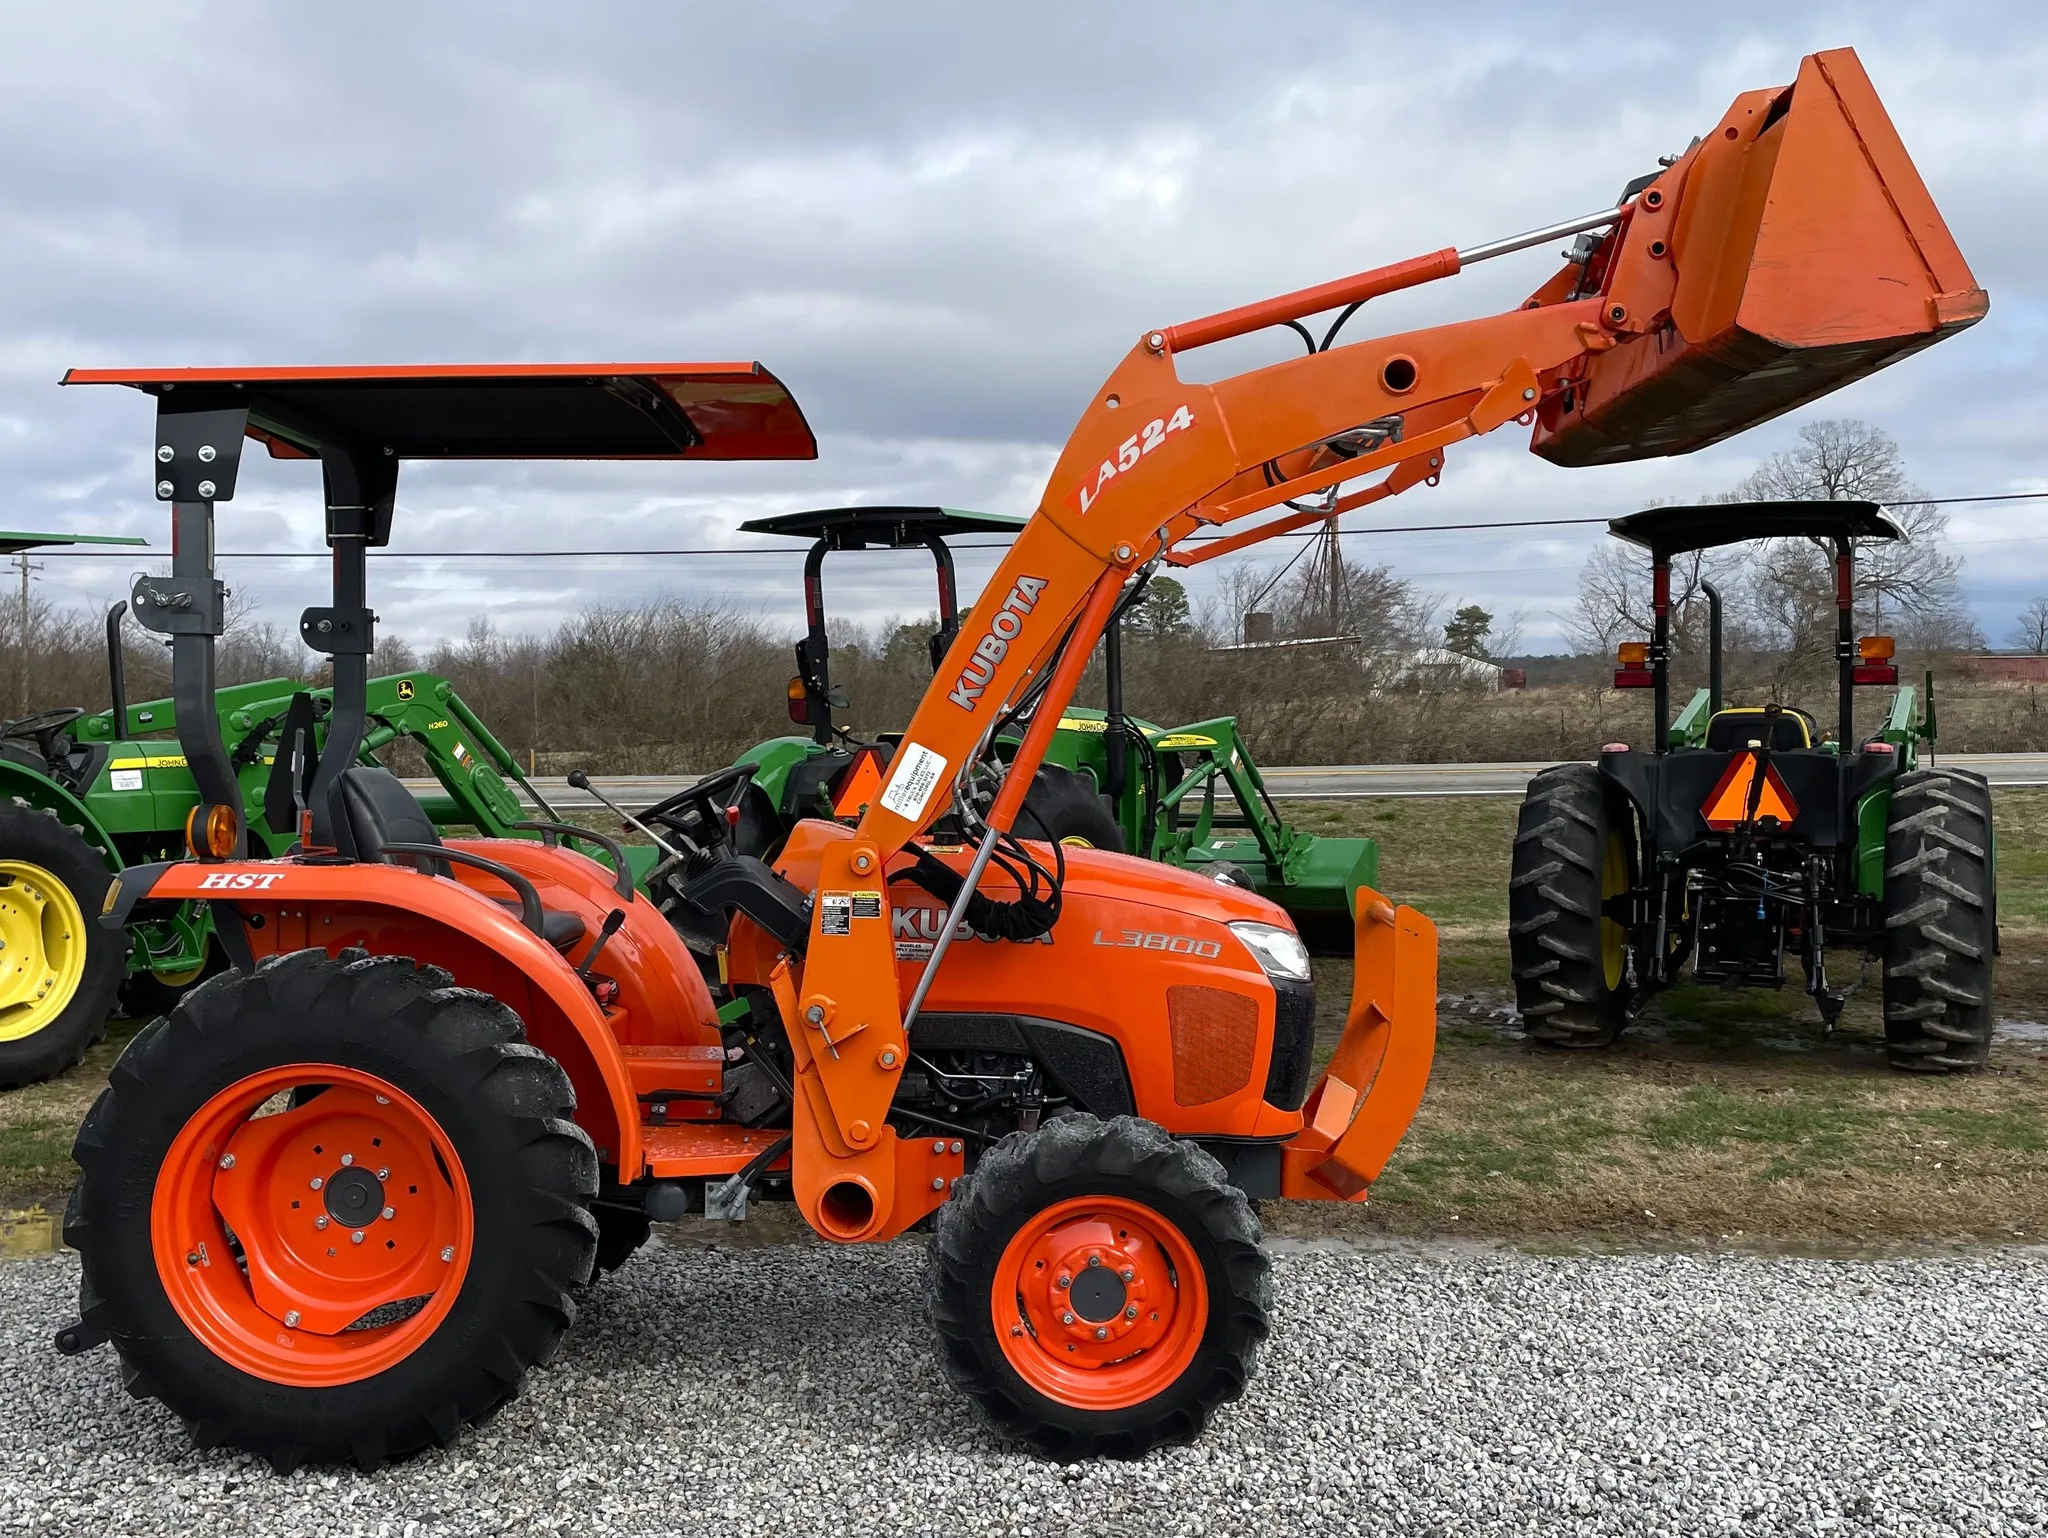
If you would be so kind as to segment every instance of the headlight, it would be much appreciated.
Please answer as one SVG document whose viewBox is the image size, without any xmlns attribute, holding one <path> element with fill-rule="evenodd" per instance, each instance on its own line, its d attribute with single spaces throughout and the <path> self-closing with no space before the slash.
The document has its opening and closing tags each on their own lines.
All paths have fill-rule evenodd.
<svg viewBox="0 0 2048 1538">
<path fill-rule="evenodd" d="M 1311 981 L 1309 954 L 1301 939 L 1291 930 L 1262 923 L 1246 921 L 1232 923 L 1228 926 L 1247 946 L 1269 977 L 1304 982 Z"/>
</svg>

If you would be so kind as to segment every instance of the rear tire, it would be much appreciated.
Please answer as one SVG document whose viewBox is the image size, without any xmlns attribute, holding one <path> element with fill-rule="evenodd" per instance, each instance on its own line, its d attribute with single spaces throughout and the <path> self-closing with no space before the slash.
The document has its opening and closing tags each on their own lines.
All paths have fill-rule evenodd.
<svg viewBox="0 0 2048 1538">
<path fill-rule="evenodd" d="M 1610 1045 L 1628 1021 L 1627 928 L 1604 911 L 1606 900 L 1626 893 L 1635 869 L 1634 829 L 1624 799 L 1608 785 L 1593 765 L 1574 763 L 1547 769 L 1532 780 L 1519 813 L 1509 890 L 1509 948 L 1518 1006 L 1526 1033 L 1540 1044 L 1577 1047 Z"/>
<path fill-rule="evenodd" d="M 1012 1134 L 987 1153 L 939 1211 L 929 1246 L 928 1313 L 937 1333 L 939 1363 L 950 1383 L 974 1402 L 998 1431 L 1062 1461 L 1100 1455 L 1137 1457 L 1156 1445 L 1194 1441 L 1220 1404 L 1240 1396 L 1269 1327 L 1269 1262 L 1257 1217 L 1213 1156 L 1139 1118 L 1061 1117 L 1035 1132 Z"/>
<path fill-rule="evenodd" d="M 96 921 L 112 875 L 103 854 L 49 811 L 16 798 L 0 798 L 0 927 L 11 944 L 0 973 L 0 1029 L 21 1032 L 0 1042 L 0 1091 L 45 1080 L 77 1064 L 92 1045 L 104 1037 L 126 969 L 128 942 L 125 931 L 105 929 Z M 46 977 L 58 997 L 36 997 Z M 23 888 L 19 902 L 11 888 Z"/>
<path fill-rule="evenodd" d="M 1124 853 L 1124 837 L 1105 797 L 1097 793 L 1089 776 L 1057 765 L 1044 765 L 1038 770 L 1024 800 L 1016 832 L 1021 836 Z"/>
<path fill-rule="evenodd" d="M 80 1311 L 87 1334 L 112 1339 L 131 1395 L 157 1398 L 184 1420 L 199 1446 L 234 1445 L 286 1472 L 303 1461 L 352 1460 L 365 1469 L 432 1443 L 444 1444 L 518 1393 L 528 1369 L 552 1356 L 576 1314 L 570 1292 L 589 1278 L 598 1232 L 588 1209 L 599 1174 L 590 1138 L 570 1120 L 574 1093 L 560 1065 L 526 1044 L 518 1017 L 496 998 L 450 985 L 448 974 L 395 956 L 346 961 L 304 950 L 205 982 L 133 1039 L 81 1129 L 73 1153 L 83 1172 L 65 1216 L 65 1242 L 81 1254 Z M 291 1311 L 257 1291 L 237 1260 L 253 1246 L 290 1286 Z M 221 1149 L 247 1148 L 241 1167 Z M 222 1210 L 237 1212 L 232 1238 Z"/>
<path fill-rule="evenodd" d="M 1884 1012 L 1888 1054 L 1894 1067 L 1911 1072 L 1948 1072 L 1982 1067 L 1988 1059 L 1995 1020 L 1994 981 L 1996 925 L 1992 806 L 1988 784 L 1979 776 L 1955 769 L 1931 768 L 1900 776 L 1893 789 L 1888 812 L 1885 864 Z"/>
</svg>

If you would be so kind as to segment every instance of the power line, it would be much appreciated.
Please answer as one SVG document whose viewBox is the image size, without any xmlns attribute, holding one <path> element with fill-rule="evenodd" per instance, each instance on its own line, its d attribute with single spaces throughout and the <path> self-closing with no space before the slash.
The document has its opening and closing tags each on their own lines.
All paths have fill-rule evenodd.
<svg viewBox="0 0 2048 1538">
<path fill-rule="evenodd" d="M 735 557 L 794 556 L 806 553 L 808 546 L 792 544 L 754 547 L 661 547 L 608 550 L 371 550 L 371 557 L 384 559 L 530 560 L 545 559 L 636 559 L 660 557 Z M 1498 520 L 1432 524 L 1341 528 L 1336 531 L 1341 536 L 1434 533 L 1604 525 L 1613 520 L 1608 515 L 1563 518 Z M 1877 505 L 1888 507 L 1970 504 L 2048 499 L 2048 491 L 1914 499 Z M 328 550 L 306 551 L 219 551 L 216 559 L 267 560 L 327 560 Z M 64 546 L 44 552 L 53 556 L 131 556 L 133 551 Z M 956 551 L 1008 550 L 1008 541 L 960 541 L 949 546 Z M 1324 528 L 1284 532 L 1279 538 L 1310 539 L 1328 537 Z M 1202 543 L 1226 537 L 1222 534 L 1194 535 L 1180 544 Z"/>
</svg>

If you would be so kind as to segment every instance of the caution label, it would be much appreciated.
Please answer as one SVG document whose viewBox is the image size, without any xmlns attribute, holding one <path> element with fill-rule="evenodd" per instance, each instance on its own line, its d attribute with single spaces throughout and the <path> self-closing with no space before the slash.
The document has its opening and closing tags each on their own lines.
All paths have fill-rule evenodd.
<svg viewBox="0 0 2048 1538">
<path fill-rule="evenodd" d="M 820 934 L 826 936 L 848 936 L 851 932 L 851 921 L 853 910 L 853 895 L 849 893 L 826 893 L 821 895 L 819 908 L 820 920 Z"/>
</svg>

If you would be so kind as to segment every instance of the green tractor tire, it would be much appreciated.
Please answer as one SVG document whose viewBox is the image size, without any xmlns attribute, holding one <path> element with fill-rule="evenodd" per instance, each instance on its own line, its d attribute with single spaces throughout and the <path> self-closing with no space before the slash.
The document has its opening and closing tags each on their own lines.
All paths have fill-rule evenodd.
<svg viewBox="0 0 2048 1538">
<path fill-rule="evenodd" d="M 103 1036 L 127 967 L 126 933 L 102 928 L 97 917 L 111 877 L 102 854 L 49 810 L 9 798 L 0 802 L 0 1089 L 11 1089 L 49 1078 L 81 1061 L 86 1050 Z"/>
<path fill-rule="evenodd" d="M 1520 809 L 1509 888 L 1509 947 L 1518 1008 L 1527 1034 L 1541 1044 L 1576 1047 L 1610 1045 L 1628 1020 L 1628 936 L 1625 926 L 1607 913 L 1608 901 L 1629 891 L 1636 852 L 1633 825 L 1625 803 L 1590 764 L 1573 763 L 1546 770 L 1532 780 Z"/>
<path fill-rule="evenodd" d="M 1900 775 L 1890 799 L 1886 830 L 1883 965 L 1883 1001 L 1887 1047 L 1893 1066 L 1907 1071 L 1937 1073 L 1979 1068 L 1988 1060 L 1994 1024 L 1993 977 L 1997 942 L 1991 794 L 1980 776 L 1948 768 L 1928 768 Z"/>
<path fill-rule="evenodd" d="M 1124 852 L 1124 836 L 1106 798 L 1095 791 L 1091 777 L 1056 765 L 1044 765 L 1038 770 L 1026 795 L 1016 831 L 1019 835 L 1063 844 Z"/>
</svg>

